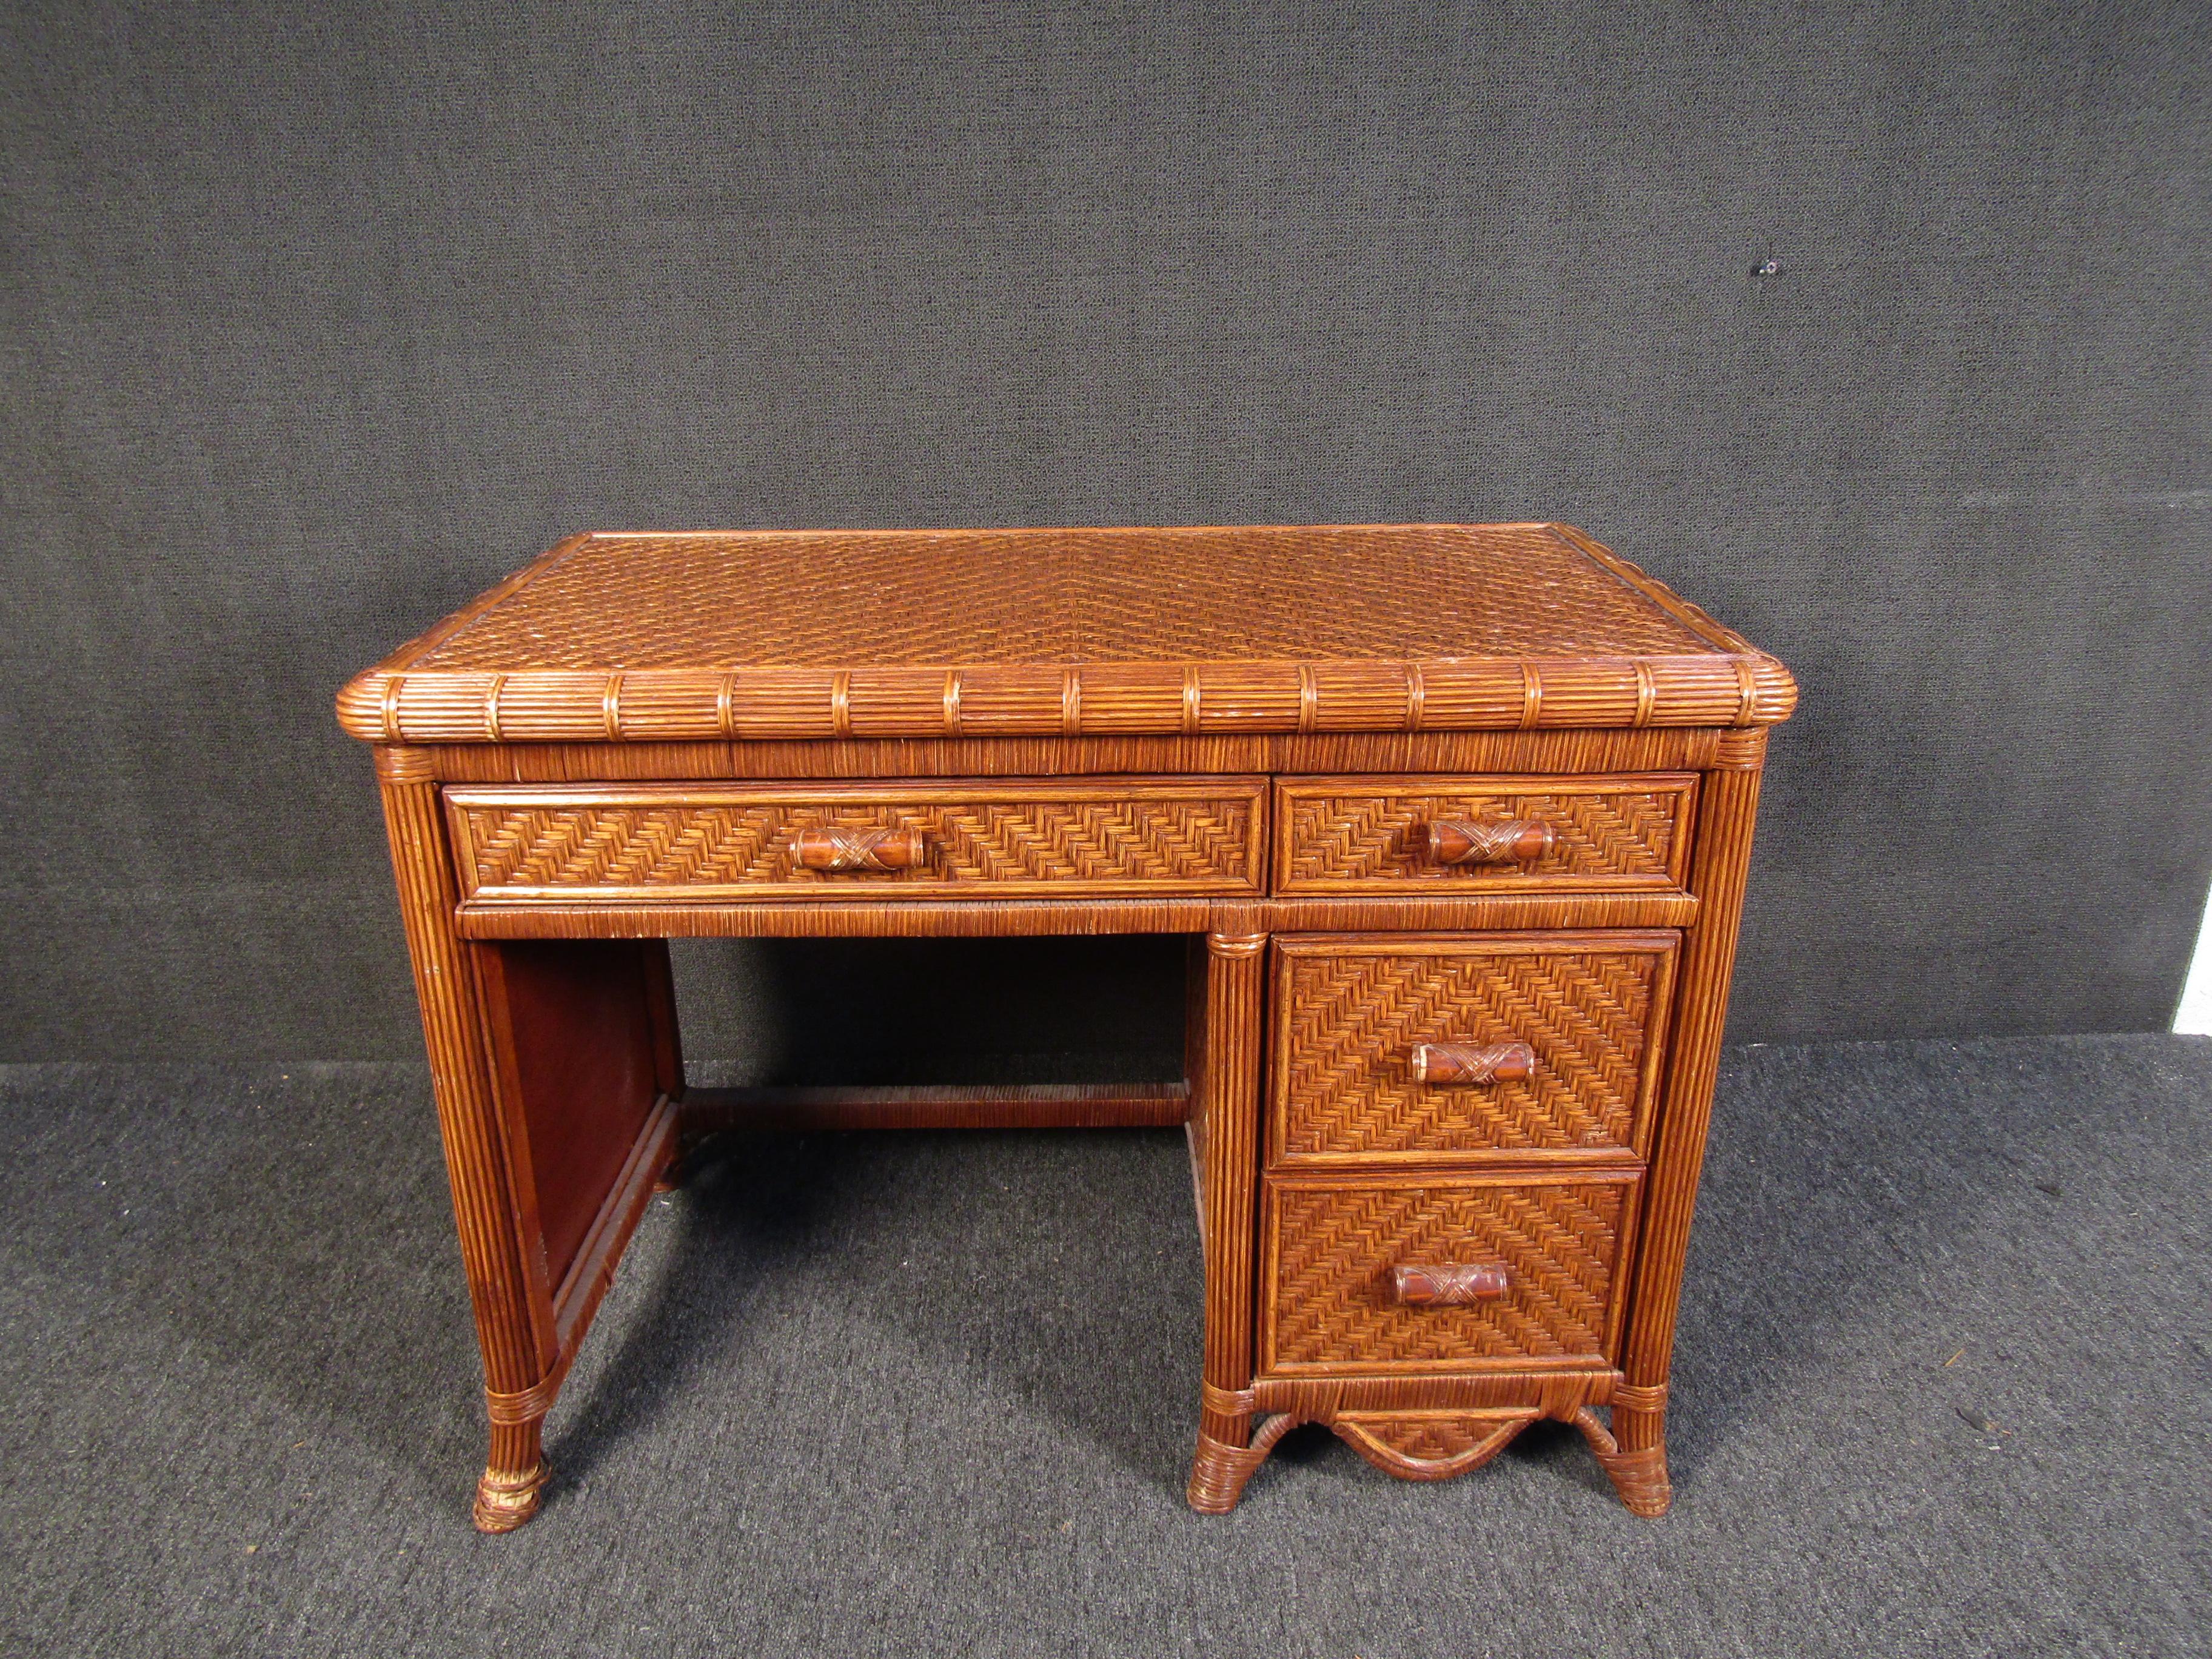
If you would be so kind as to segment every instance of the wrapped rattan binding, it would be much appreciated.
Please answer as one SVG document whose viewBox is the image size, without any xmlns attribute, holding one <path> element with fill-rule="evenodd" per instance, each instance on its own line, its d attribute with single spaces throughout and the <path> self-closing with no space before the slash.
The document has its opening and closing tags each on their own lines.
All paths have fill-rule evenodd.
<svg viewBox="0 0 2212 1659">
<path fill-rule="evenodd" d="M 911 668 L 444 672 L 379 667 L 348 684 L 337 702 L 340 726 L 368 742 L 619 742 L 938 736 L 1119 736 L 1165 734 L 1410 732 L 1768 725 L 1785 718 L 1796 702 L 1794 682 L 1773 659 L 1686 658 L 1656 659 L 1426 662 L 1407 665 L 1273 663 L 1134 665 L 1085 670 L 1074 693 L 1063 665 L 985 671 L 934 665 Z M 1409 676 L 1422 687 L 1414 716 L 1406 714 Z M 963 689 L 956 706 L 944 690 L 953 674 Z"/>
</svg>

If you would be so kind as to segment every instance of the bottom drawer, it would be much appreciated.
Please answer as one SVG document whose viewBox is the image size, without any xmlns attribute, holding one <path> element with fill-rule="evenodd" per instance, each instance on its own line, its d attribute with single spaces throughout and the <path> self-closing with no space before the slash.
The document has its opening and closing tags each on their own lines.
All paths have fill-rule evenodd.
<svg viewBox="0 0 2212 1659">
<path fill-rule="evenodd" d="M 1383 1181 L 1367 1177 L 1270 1177 L 1264 1193 L 1261 1371 L 1275 1374 L 1343 1374 L 1526 1368 L 1532 1364 L 1596 1367 L 1608 1364 L 1617 1345 L 1623 1274 L 1642 1175 L 1634 1171 Z"/>
</svg>

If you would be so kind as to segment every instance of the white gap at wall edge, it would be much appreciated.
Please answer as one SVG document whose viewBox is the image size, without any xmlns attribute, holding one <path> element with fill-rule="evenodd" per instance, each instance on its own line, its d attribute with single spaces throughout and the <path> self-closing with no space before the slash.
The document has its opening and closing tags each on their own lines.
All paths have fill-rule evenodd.
<svg viewBox="0 0 2212 1659">
<path fill-rule="evenodd" d="M 2212 895 L 2208 895 L 2206 909 L 2172 1025 L 2175 1033 L 2212 1036 Z"/>
</svg>

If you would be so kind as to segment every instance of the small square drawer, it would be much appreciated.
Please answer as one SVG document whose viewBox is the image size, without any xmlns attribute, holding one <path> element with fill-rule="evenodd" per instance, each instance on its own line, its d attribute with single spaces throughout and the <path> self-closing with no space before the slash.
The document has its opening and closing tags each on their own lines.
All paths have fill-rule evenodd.
<svg viewBox="0 0 2212 1659">
<path fill-rule="evenodd" d="M 1276 1375 L 1388 1373 L 1553 1365 L 1602 1368 L 1617 1349 L 1624 1262 L 1629 1260 L 1641 1174 L 1632 1171 L 1419 1178 L 1396 1184 L 1369 1176 L 1270 1176 L 1263 1197 L 1261 1372 Z"/>
<path fill-rule="evenodd" d="M 463 898 L 471 906 L 544 903 L 934 898 L 1251 896 L 1261 891 L 1266 780 L 1250 777 L 1171 779 L 928 781 L 895 784 L 550 786 L 463 786 L 445 791 Z"/>
<path fill-rule="evenodd" d="M 1335 1164 L 1395 1158 L 1481 1162 L 1637 1158 L 1645 1152 L 1680 943 L 1674 932 L 1606 931 L 1516 934 L 1293 935 L 1275 941 L 1267 1146 L 1273 1164 Z"/>
<path fill-rule="evenodd" d="M 1532 890 L 1644 891 L 1684 889 L 1697 780 L 1692 773 L 1607 777 L 1296 777 L 1277 781 L 1274 890 L 1283 895 Z"/>
</svg>

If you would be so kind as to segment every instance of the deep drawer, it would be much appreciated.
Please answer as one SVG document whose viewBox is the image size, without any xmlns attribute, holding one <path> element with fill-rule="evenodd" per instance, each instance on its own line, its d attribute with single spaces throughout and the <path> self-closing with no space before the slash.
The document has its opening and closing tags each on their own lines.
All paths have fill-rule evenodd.
<svg viewBox="0 0 2212 1659">
<path fill-rule="evenodd" d="M 1380 1158 L 1480 1161 L 1640 1157 L 1647 1146 L 1680 939 L 1669 931 L 1481 935 L 1303 935 L 1278 939 L 1273 989 L 1268 1153 L 1275 1164 L 1344 1163 Z"/>
<path fill-rule="evenodd" d="M 1267 1179 L 1263 1202 L 1261 1372 L 1356 1374 L 1531 1366 L 1603 1367 L 1616 1351 L 1623 1283 L 1619 1264 L 1629 1259 L 1640 1174 L 1632 1171 L 1434 1179 L 1389 1185 L 1372 1177 L 1274 1176 Z"/>
<path fill-rule="evenodd" d="M 1529 890 L 1642 891 L 1685 887 L 1696 781 L 1692 773 L 1610 777 L 1304 777 L 1277 781 L 1274 886 L 1280 894 Z"/>
<path fill-rule="evenodd" d="M 891 899 L 967 895 L 1068 897 L 1256 894 L 1261 885 L 1265 779 L 1231 777 L 1189 780 L 1019 781 L 756 788 L 700 785 L 611 787 L 464 787 L 446 791 L 463 897 L 472 904 L 595 902 Z"/>
</svg>

